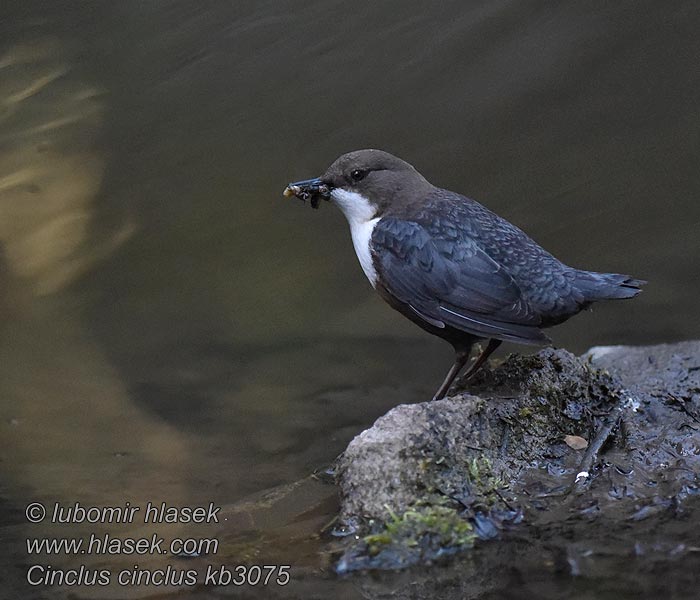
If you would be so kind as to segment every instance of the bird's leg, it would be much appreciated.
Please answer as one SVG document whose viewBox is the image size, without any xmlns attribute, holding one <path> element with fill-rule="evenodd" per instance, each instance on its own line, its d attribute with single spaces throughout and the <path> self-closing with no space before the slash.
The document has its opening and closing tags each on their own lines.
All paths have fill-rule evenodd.
<svg viewBox="0 0 700 600">
<path fill-rule="evenodd" d="M 438 400 L 444 398 L 449 388 L 457 376 L 468 360 L 470 355 L 471 347 L 469 347 L 465 350 L 455 350 L 456 354 L 454 363 L 447 374 L 443 382 L 433 397 L 433 400 Z"/>
<path fill-rule="evenodd" d="M 477 358 L 472 366 L 468 370 L 464 377 L 464 381 L 468 381 L 479 369 L 493 352 L 501 345 L 502 341 L 497 339 L 490 339 L 486 347 Z"/>
</svg>

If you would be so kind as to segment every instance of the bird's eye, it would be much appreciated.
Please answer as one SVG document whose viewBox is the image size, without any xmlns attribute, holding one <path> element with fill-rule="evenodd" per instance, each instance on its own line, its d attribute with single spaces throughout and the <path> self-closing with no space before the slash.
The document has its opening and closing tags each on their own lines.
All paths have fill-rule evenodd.
<svg viewBox="0 0 700 600">
<path fill-rule="evenodd" d="M 350 174 L 351 177 L 353 181 L 357 182 L 361 180 L 366 176 L 368 172 L 367 170 L 355 169 Z"/>
</svg>

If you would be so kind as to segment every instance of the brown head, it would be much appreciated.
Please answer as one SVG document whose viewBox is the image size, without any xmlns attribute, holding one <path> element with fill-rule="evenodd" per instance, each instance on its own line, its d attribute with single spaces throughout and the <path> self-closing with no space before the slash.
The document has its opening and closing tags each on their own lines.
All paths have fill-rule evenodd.
<svg viewBox="0 0 700 600">
<path fill-rule="evenodd" d="M 419 194 L 420 199 L 431 186 L 419 172 L 410 164 L 384 151 L 371 149 L 366 149 L 347 153 L 338 158 L 319 179 L 328 186 L 331 192 L 331 197 L 347 215 L 346 209 L 353 209 L 346 205 L 353 200 L 351 196 L 341 200 L 338 193 L 346 192 L 356 194 L 369 201 L 375 211 L 375 216 L 380 216 L 390 207 L 409 202 Z"/>
<path fill-rule="evenodd" d="M 366 149 L 352 152 L 339 156 L 321 177 L 289 185 L 285 193 L 304 198 L 304 194 L 314 194 L 337 204 L 349 221 L 358 220 L 364 221 L 381 216 L 392 207 L 408 204 L 415 200 L 424 198 L 433 186 L 410 164 L 384 151 L 372 149 Z"/>
</svg>

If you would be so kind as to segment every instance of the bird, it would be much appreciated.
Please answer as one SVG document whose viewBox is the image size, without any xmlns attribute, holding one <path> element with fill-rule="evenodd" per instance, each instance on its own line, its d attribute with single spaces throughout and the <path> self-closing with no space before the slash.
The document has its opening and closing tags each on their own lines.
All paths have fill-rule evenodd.
<svg viewBox="0 0 700 600">
<path fill-rule="evenodd" d="M 424 330 L 447 341 L 454 347 L 455 360 L 432 400 L 444 398 L 455 379 L 467 363 L 476 343 L 487 342 L 465 375 L 468 382 L 503 341 L 529 345 L 548 345 L 552 342 L 543 329 L 562 323 L 596 301 L 631 298 L 637 295 L 645 281 L 621 274 L 587 271 L 567 266 L 544 249 L 520 229 L 473 199 L 433 185 L 409 163 L 385 151 L 374 149 L 363 149 L 344 154 L 335 160 L 321 177 L 289 183 L 283 193 L 309 202 L 317 209 L 322 199 L 338 206 L 347 220 L 355 252 L 364 273 L 372 286 L 389 305 Z"/>
</svg>

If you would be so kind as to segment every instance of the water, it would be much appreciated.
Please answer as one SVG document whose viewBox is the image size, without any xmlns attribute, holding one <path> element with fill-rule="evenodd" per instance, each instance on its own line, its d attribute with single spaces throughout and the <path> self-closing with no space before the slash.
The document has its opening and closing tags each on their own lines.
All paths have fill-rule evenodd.
<svg viewBox="0 0 700 600">
<path fill-rule="evenodd" d="M 700 13 L 693 2 L 546 3 L 542 2 L 357 3 L 327 2 L 56 2 L 6 0 L 0 10 L 0 405 L 3 446 L 0 463 L 3 536 L 10 541 L 2 566 L 16 584 L 14 597 L 26 597 L 24 536 L 40 533 L 24 521 L 23 508 L 32 499 L 100 504 L 161 500 L 183 505 L 210 501 L 232 508 L 276 486 L 288 485 L 331 462 L 353 436 L 396 403 L 428 399 L 449 365 L 450 350 L 395 314 L 374 296 L 354 257 L 345 221 L 330 205 L 316 212 L 280 196 L 287 181 L 319 175 L 338 154 L 365 146 L 386 149 L 410 161 L 433 183 L 471 195 L 518 225 L 567 263 L 585 268 L 628 273 L 651 281 L 643 295 L 630 303 L 603 305 L 554 330 L 555 343 L 577 352 L 599 344 L 660 342 L 700 337 L 698 255 L 700 249 L 698 71 Z M 332 491 L 304 485 L 297 506 L 276 505 L 278 520 L 225 529 L 233 561 L 241 538 L 263 530 L 272 537 L 270 556 L 299 565 L 302 580 L 290 595 L 365 594 L 372 581 L 335 582 L 324 579 L 319 542 L 312 536 L 333 514 Z M 563 580 L 570 598 L 590 597 L 574 588 Z M 49 587 L 42 597 L 62 597 L 66 590 Z"/>
</svg>

